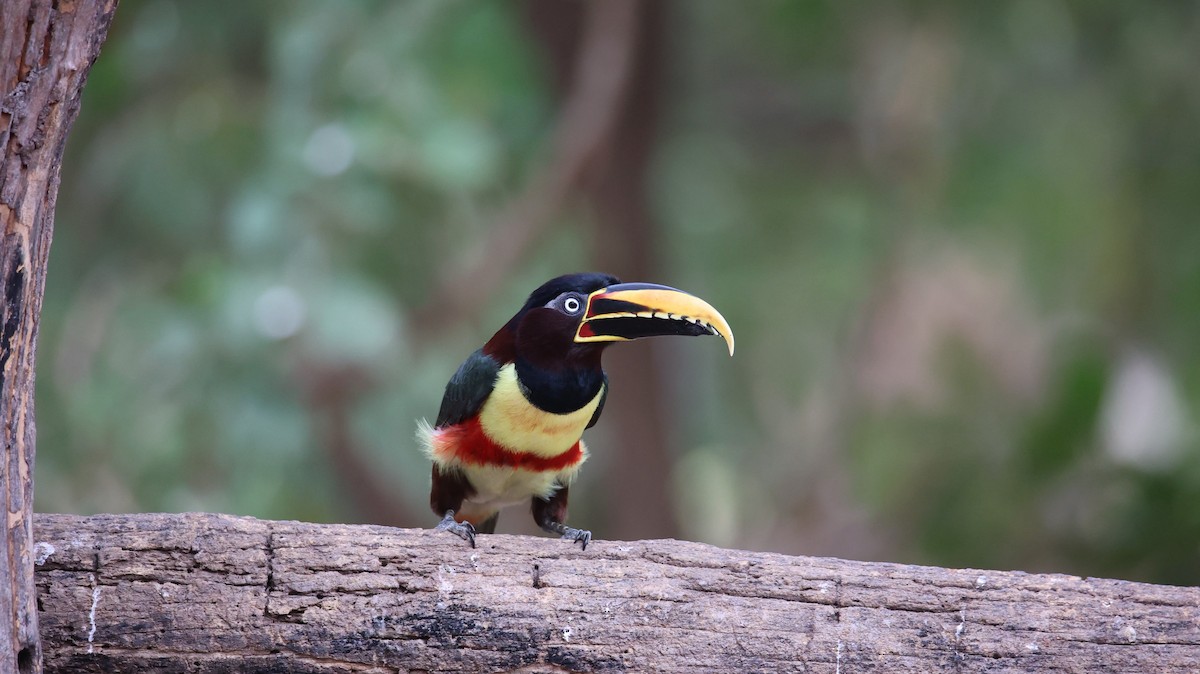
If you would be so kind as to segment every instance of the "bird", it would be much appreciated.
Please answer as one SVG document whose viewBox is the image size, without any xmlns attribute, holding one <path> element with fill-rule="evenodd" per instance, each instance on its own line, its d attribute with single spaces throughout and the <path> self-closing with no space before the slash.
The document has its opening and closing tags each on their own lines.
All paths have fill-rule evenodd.
<svg viewBox="0 0 1200 674">
<path fill-rule="evenodd" d="M 623 283 L 615 276 L 599 273 L 575 273 L 552 278 L 532 292 L 520 310 L 481 347 L 469 355 L 448 382 L 435 423 L 419 422 L 418 440 L 432 462 L 431 509 L 441 519 L 434 529 L 453 533 L 475 547 L 477 533 L 494 533 L 500 508 L 529 500 L 534 520 L 541 529 L 587 548 L 592 533 L 566 525 L 569 485 L 589 455 L 581 434 L 598 422 L 610 389 L 600 360 L 604 350 L 614 343 L 661 335 L 720 335 L 733 356 L 734 338 L 728 323 L 714 307 L 698 297 L 668 286 L 646 283 Z"/>
</svg>

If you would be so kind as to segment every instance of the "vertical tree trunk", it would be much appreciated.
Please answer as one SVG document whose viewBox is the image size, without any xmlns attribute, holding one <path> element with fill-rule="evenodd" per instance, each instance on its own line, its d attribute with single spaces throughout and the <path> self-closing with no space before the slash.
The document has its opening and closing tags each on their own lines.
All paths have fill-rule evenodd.
<svg viewBox="0 0 1200 674">
<path fill-rule="evenodd" d="M 667 45 L 665 0 L 644 0 L 639 2 L 633 73 L 608 151 L 595 166 L 586 192 L 597 217 L 591 240 L 597 267 L 626 279 L 665 282 L 660 244 L 661 225 L 652 208 L 649 192 L 650 167 L 659 137 L 658 122 Z M 664 376 L 668 369 L 660 343 L 650 342 L 635 350 L 608 354 L 609 373 L 616 393 L 606 402 L 606 413 L 622 420 L 622 442 L 612 448 L 617 458 L 611 463 L 610 483 L 622 485 L 638 498 L 621 498 L 611 504 L 612 524 L 625 538 L 674 537 L 680 535 L 670 487 L 670 476 L 677 442 L 670 431 L 677 426 L 669 400 L 673 394 Z"/>
<path fill-rule="evenodd" d="M 595 214 L 592 259 L 598 270 L 613 273 L 628 281 L 662 280 L 658 241 L 660 228 L 650 206 L 648 175 L 658 137 L 658 117 L 666 53 L 664 47 L 667 4 L 664 0 L 639 0 L 633 20 L 632 66 L 611 133 L 599 155 L 590 162 L 582 189 Z M 621 427 L 621 443 L 609 449 L 616 455 L 606 480 L 614 497 L 605 507 L 611 518 L 606 531 L 624 539 L 678 536 L 678 528 L 669 487 L 672 455 L 670 392 L 663 378 L 662 351 L 650 343 L 632 350 L 607 353 L 606 364 L 615 393 L 605 404 L 606 425 Z M 554 0 L 532 0 L 525 5 L 529 28 L 547 55 L 555 89 L 563 96 L 570 89 L 588 5 Z"/>
<path fill-rule="evenodd" d="M 1 0 L 0 5 L 0 144 L 0 225 L 4 230 L 0 245 L 0 418 L 4 457 L 0 493 L 7 508 L 0 566 L 0 672 L 40 672 L 36 593 L 33 577 L 32 514 L 34 450 L 34 368 L 36 339 L 52 230 L 61 159 L 68 131 L 78 112 L 82 85 L 106 35 L 117 0 Z"/>
</svg>

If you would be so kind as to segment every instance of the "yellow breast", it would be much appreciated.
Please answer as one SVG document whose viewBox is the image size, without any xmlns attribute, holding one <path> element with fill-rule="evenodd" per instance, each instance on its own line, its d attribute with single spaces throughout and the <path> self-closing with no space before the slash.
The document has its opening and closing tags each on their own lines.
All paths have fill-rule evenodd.
<svg viewBox="0 0 1200 674">
<path fill-rule="evenodd" d="M 484 432 L 494 441 L 512 451 L 526 452 L 545 457 L 553 457 L 571 449 L 579 439 L 599 404 L 604 392 L 603 388 L 583 409 L 565 414 L 557 414 L 540 410 L 528 401 L 521 390 L 513 363 L 499 369 L 494 390 L 481 409 L 479 418 Z"/>
</svg>

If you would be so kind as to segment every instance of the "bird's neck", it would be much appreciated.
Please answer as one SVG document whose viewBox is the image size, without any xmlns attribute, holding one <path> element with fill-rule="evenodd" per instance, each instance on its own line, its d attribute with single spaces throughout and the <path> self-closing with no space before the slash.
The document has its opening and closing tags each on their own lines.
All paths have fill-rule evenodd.
<svg viewBox="0 0 1200 674">
<path fill-rule="evenodd" d="M 567 414 L 578 410 L 593 402 L 602 387 L 604 374 L 598 363 L 593 367 L 568 365 L 564 367 L 546 368 L 518 356 L 515 362 L 517 378 L 527 399 L 535 406 L 544 411 L 557 414 Z"/>
<path fill-rule="evenodd" d="M 567 414 L 581 409 L 593 401 L 603 385 L 604 375 L 601 365 L 601 354 L 606 343 L 579 345 L 555 337 L 544 338 L 542 331 L 520 331 L 518 319 L 514 319 L 498 331 L 483 348 L 484 352 L 502 363 L 513 363 L 523 392 L 531 404 L 544 411 L 557 414 Z"/>
</svg>

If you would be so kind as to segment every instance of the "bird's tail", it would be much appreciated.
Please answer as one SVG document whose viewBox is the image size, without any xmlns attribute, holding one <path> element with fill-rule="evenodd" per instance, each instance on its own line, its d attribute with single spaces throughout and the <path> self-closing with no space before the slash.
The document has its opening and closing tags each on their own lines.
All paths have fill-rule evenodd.
<svg viewBox="0 0 1200 674">
<path fill-rule="evenodd" d="M 426 419 L 422 418 L 417 421 L 416 439 L 421 452 L 431 459 L 434 459 L 434 452 L 436 430 Z"/>
</svg>

